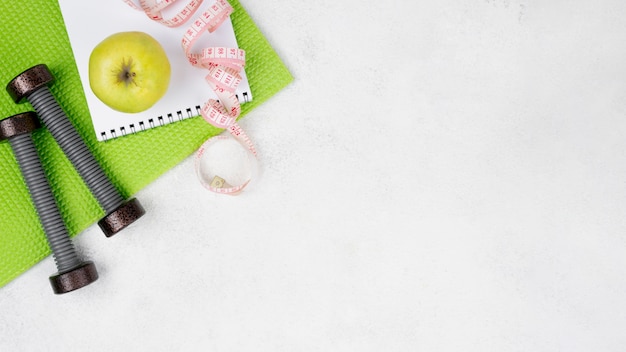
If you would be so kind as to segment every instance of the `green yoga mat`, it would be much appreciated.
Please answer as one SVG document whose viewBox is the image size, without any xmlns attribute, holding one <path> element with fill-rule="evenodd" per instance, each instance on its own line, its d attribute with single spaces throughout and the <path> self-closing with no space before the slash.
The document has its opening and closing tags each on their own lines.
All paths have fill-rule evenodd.
<svg viewBox="0 0 626 352">
<path fill-rule="evenodd" d="M 5 86 L 14 76 L 37 64 L 46 63 L 57 79 L 51 87 L 52 92 L 113 182 L 125 197 L 129 197 L 144 187 L 197 150 L 206 139 L 221 132 L 197 117 L 103 143 L 96 140 L 83 90 L 59 6 L 56 0 L 9 0 L 0 2 L 0 85 Z M 7 142 L 0 144 L 0 288 L 50 254 L 50 250 L 16 161 Z M 33 135 L 44 167 L 70 235 L 74 236 L 99 220 L 104 212 L 64 155 L 47 130 L 38 130 Z M 235 9 L 232 18 L 239 46 L 246 51 L 247 62 L 246 71 L 254 98 L 252 102 L 242 105 L 242 116 L 271 97 L 291 82 L 293 78 L 267 41 L 237 0 L 229 0 Z M 0 92 L 0 119 L 34 109 L 27 103 L 16 105 L 3 88 Z"/>
</svg>

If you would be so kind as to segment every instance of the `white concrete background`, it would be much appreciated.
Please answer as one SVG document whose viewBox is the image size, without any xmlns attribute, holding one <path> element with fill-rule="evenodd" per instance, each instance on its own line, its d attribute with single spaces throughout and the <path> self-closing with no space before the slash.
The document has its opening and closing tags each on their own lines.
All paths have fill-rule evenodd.
<svg viewBox="0 0 626 352">
<path fill-rule="evenodd" d="M 241 1 L 297 79 L 293 84 L 248 116 L 243 123 L 260 150 L 262 175 L 257 186 L 239 197 L 221 197 L 203 190 L 196 179 L 191 156 L 137 195 L 149 212 L 140 223 L 113 239 L 106 239 L 95 226 L 77 237 L 76 244 L 83 254 L 97 263 L 101 278 L 89 287 L 64 296 L 54 296 L 46 278 L 56 270 L 50 257 L 0 290 L 0 351 L 560 351 L 624 351 L 626 347 L 626 116 L 626 2 L 619 0 L 446 0 L 422 2 L 360 0 L 300 2 Z"/>
</svg>

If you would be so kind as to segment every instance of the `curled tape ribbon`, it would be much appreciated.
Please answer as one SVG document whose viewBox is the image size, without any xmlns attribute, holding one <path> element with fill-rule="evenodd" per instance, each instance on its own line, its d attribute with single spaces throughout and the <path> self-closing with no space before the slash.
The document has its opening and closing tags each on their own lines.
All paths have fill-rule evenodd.
<svg viewBox="0 0 626 352">
<path fill-rule="evenodd" d="M 234 10 L 227 0 L 217 0 L 196 18 L 185 32 L 181 42 L 183 51 L 191 65 L 208 70 L 205 79 L 218 98 L 208 100 L 201 109 L 201 115 L 205 121 L 218 128 L 227 130 L 246 150 L 253 158 L 251 178 L 239 185 L 230 185 L 223 179 L 216 175 L 208 183 L 202 173 L 200 163 L 207 149 L 218 141 L 229 137 L 223 136 L 212 137 L 204 143 L 197 152 L 195 160 L 195 169 L 202 185 L 215 193 L 235 195 L 242 191 L 250 182 L 256 170 L 256 162 L 257 152 L 251 140 L 236 122 L 241 112 L 241 107 L 235 92 L 237 87 L 241 81 L 240 73 L 245 64 L 245 51 L 237 48 L 217 47 L 204 48 L 196 52 L 192 51 L 194 44 L 207 30 L 211 34 L 227 19 Z M 198 11 L 203 0 L 190 0 L 176 15 L 166 20 L 161 12 L 177 0 L 139 0 L 139 6 L 132 0 L 122 0 L 132 8 L 144 11 L 149 18 L 169 27 L 177 27 L 187 22 Z"/>
</svg>

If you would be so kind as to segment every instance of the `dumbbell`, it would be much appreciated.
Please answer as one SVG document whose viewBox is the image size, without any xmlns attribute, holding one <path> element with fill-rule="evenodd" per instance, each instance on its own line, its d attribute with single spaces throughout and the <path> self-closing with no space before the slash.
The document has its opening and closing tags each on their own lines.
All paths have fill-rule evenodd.
<svg viewBox="0 0 626 352">
<path fill-rule="evenodd" d="M 81 261 L 76 253 L 66 227 L 61 216 L 43 169 L 31 135 L 34 130 L 40 127 L 38 119 L 34 112 L 27 112 L 6 118 L 0 121 L 0 141 L 8 140 L 16 158 L 43 228 L 59 272 L 49 277 L 54 293 L 59 294 L 66 293 L 83 287 L 97 280 L 99 276 L 92 261 Z"/>
<path fill-rule="evenodd" d="M 101 206 L 106 214 L 98 223 L 105 235 L 111 237 L 134 222 L 146 213 L 137 199 L 133 198 L 127 201 L 122 197 L 96 160 L 50 91 L 47 85 L 55 81 L 53 76 L 45 64 L 39 64 L 26 70 L 10 81 L 6 88 L 9 94 L 17 104 L 28 100 L 39 116 L 43 124 L 50 132 Z"/>
</svg>

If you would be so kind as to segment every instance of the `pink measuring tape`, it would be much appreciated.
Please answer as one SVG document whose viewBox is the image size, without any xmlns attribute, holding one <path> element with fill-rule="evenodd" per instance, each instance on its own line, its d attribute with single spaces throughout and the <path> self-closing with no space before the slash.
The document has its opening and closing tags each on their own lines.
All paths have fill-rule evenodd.
<svg viewBox="0 0 626 352">
<path fill-rule="evenodd" d="M 218 98 L 208 100 L 201 109 L 201 115 L 205 121 L 218 128 L 227 130 L 233 138 L 239 142 L 249 156 L 248 164 L 251 169 L 250 177 L 236 185 L 231 185 L 218 175 L 202 171 L 201 164 L 208 150 L 213 147 L 219 141 L 230 138 L 222 135 L 210 138 L 199 149 L 195 158 L 195 169 L 201 184 L 206 188 L 217 193 L 235 195 L 242 191 L 250 182 L 256 170 L 256 162 L 257 152 L 250 139 L 236 121 L 241 112 L 241 106 L 235 92 L 237 87 L 241 81 L 240 73 L 245 64 L 245 51 L 237 48 L 217 47 L 208 47 L 194 52 L 192 49 L 197 40 L 207 31 L 211 34 L 227 19 L 234 10 L 227 0 L 217 0 L 191 22 L 182 39 L 182 48 L 190 64 L 208 71 L 205 79 Z M 122 0 L 130 6 L 135 9 L 144 11 L 149 18 L 169 27 L 177 27 L 189 21 L 195 13 L 199 10 L 203 0 L 191 0 L 176 15 L 166 20 L 161 12 L 178 0 L 139 0 L 140 6 L 131 0 Z"/>
</svg>

